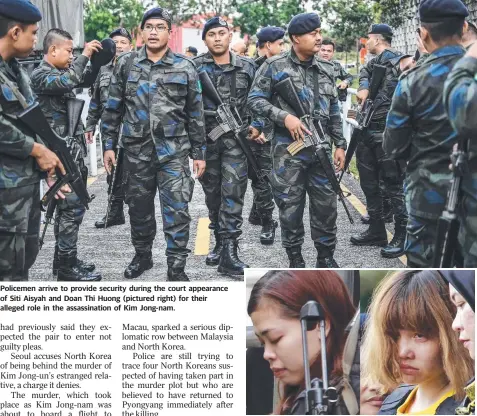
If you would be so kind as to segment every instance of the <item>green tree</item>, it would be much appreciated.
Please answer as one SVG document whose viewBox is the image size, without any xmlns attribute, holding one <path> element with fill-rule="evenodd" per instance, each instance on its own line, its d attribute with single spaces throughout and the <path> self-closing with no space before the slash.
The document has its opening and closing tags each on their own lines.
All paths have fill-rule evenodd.
<svg viewBox="0 0 477 416">
<path fill-rule="evenodd" d="M 239 26 L 242 32 L 240 33 L 254 35 L 261 28 L 269 25 L 283 27 L 289 22 L 294 15 L 304 12 L 304 2 L 300 2 L 296 0 L 288 0 L 274 1 L 264 0 L 255 3 L 245 0 L 236 0 L 235 7 L 240 16 L 234 19 L 234 25 Z"/>
<path fill-rule="evenodd" d="M 358 41 L 360 37 L 365 37 L 368 32 L 369 27 L 373 20 L 373 11 L 371 2 L 364 0 L 327 0 L 323 1 L 315 1 L 315 7 L 320 11 L 320 15 L 325 19 L 327 24 L 330 28 L 330 34 L 337 42 L 343 50 L 349 51 L 355 49 Z"/>
<path fill-rule="evenodd" d="M 116 28 L 121 26 L 126 28 L 132 32 L 138 27 L 145 10 L 144 4 L 139 0 L 86 0 L 85 5 L 85 20 L 84 24 L 86 40 L 98 39 L 100 40 L 108 36 L 111 31 Z"/>
</svg>

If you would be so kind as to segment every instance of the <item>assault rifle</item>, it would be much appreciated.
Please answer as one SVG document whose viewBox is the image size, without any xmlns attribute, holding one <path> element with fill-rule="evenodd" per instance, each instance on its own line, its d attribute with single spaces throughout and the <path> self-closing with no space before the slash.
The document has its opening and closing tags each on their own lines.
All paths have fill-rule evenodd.
<svg viewBox="0 0 477 416">
<path fill-rule="evenodd" d="M 275 84 L 274 89 L 283 100 L 292 108 L 296 115 L 302 122 L 305 126 L 312 134 L 311 135 L 305 134 L 305 141 L 299 140 L 289 145 L 287 149 L 292 156 L 307 147 L 312 147 L 333 189 L 337 195 L 343 206 L 351 224 L 354 224 L 354 221 L 345 202 L 345 198 L 341 189 L 334 170 L 325 148 L 322 146 L 325 139 L 325 134 L 323 129 L 319 120 L 313 120 L 311 116 L 306 113 L 291 79 L 287 78 Z"/>
<path fill-rule="evenodd" d="M 209 138 L 214 142 L 224 134 L 231 131 L 234 135 L 237 141 L 244 153 L 250 166 L 260 182 L 264 181 L 269 182 L 269 178 L 264 174 L 260 170 L 256 160 L 249 146 L 247 137 L 248 133 L 248 125 L 243 123 L 236 107 L 233 107 L 234 112 L 231 105 L 224 103 L 206 71 L 199 71 L 199 78 L 202 85 L 204 95 L 212 101 L 217 107 L 217 121 L 220 124 L 209 133 Z"/>
</svg>

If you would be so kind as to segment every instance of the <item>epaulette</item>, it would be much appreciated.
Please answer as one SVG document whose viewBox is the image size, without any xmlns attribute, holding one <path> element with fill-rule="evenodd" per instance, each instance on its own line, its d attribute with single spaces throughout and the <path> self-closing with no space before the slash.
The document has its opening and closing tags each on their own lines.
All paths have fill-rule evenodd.
<svg viewBox="0 0 477 416">
<path fill-rule="evenodd" d="M 195 64 L 192 58 L 185 55 L 181 53 L 178 53 L 174 52 L 174 55 L 178 57 L 182 58 L 190 62 L 195 65 Z"/>
<path fill-rule="evenodd" d="M 198 55 L 191 59 L 195 62 L 195 61 L 199 61 L 208 53 L 202 53 Z"/>
</svg>

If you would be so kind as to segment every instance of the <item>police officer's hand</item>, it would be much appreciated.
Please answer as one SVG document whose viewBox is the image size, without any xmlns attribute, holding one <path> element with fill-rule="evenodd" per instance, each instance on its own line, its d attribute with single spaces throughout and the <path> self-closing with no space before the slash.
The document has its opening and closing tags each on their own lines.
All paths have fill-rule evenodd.
<svg viewBox="0 0 477 416">
<path fill-rule="evenodd" d="M 305 140 L 305 133 L 310 135 L 312 134 L 305 126 L 300 119 L 293 115 L 288 114 L 284 120 L 285 126 L 289 131 L 294 141 L 295 140 Z"/>
<path fill-rule="evenodd" d="M 98 40 L 93 40 L 93 41 L 86 43 L 83 51 L 82 54 L 90 59 L 95 52 L 100 52 L 98 51 L 102 49 L 101 41 L 100 43 Z"/>
<path fill-rule="evenodd" d="M 34 145 L 30 155 L 35 158 L 38 165 L 42 171 L 48 171 L 50 175 L 54 175 L 57 167 L 63 175 L 67 175 L 65 169 L 62 163 L 54 152 L 50 151 L 47 147 L 42 144 L 38 143 L 34 143 Z"/>
<path fill-rule="evenodd" d="M 369 94 L 369 90 L 365 89 L 358 91 L 356 95 L 357 97 L 358 103 L 363 104 L 367 99 Z"/>
<path fill-rule="evenodd" d="M 106 150 L 104 153 L 103 160 L 105 169 L 108 174 L 111 174 L 112 166 L 116 166 L 116 162 L 115 153 L 113 150 Z"/>
<path fill-rule="evenodd" d="M 252 140 L 256 140 L 256 138 L 260 136 L 260 131 L 254 127 L 253 126 L 249 126 L 248 133 L 248 139 Z"/>
<path fill-rule="evenodd" d="M 348 83 L 345 81 L 341 81 L 339 85 L 338 83 L 338 89 L 346 89 L 348 87 Z"/>
<path fill-rule="evenodd" d="M 334 161 L 336 169 L 336 171 L 340 171 L 343 170 L 345 161 L 345 153 L 344 149 L 338 148 L 335 150 L 334 157 Z"/>
<path fill-rule="evenodd" d="M 261 144 L 263 144 L 267 142 L 266 138 L 265 137 L 264 133 L 261 133 L 259 136 L 254 139 L 255 142 Z"/>
<path fill-rule="evenodd" d="M 201 178 L 204 173 L 206 168 L 206 164 L 205 160 L 194 160 L 193 163 L 193 171 L 197 178 Z"/>
<path fill-rule="evenodd" d="M 58 200 L 59 199 L 64 199 L 67 197 L 63 194 L 65 193 L 69 193 L 71 192 L 71 188 L 66 184 L 65 183 L 55 195 L 54 198 Z M 47 176 L 46 182 L 49 189 L 53 186 L 57 179 L 55 175 L 51 176 Z"/>
<path fill-rule="evenodd" d="M 85 137 L 87 145 L 88 144 L 93 144 L 93 140 L 94 132 L 92 131 L 88 132 L 85 132 Z"/>
</svg>

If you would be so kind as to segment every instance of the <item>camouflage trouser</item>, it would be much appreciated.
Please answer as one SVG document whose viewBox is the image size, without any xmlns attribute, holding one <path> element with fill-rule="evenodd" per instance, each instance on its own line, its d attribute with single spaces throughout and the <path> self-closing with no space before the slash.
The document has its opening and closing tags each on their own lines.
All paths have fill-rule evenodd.
<svg viewBox="0 0 477 416">
<path fill-rule="evenodd" d="M 465 178 L 462 185 L 463 195 L 461 206 L 460 219 L 459 241 L 464 260 L 463 267 L 470 268 L 477 268 L 477 181 L 475 177 L 470 176 Z"/>
<path fill-rule="evenodd" d="M 404 199 L 403 188 L 403 184 L 405 173 L 405 168 L 403 163 L 387 158 L 382 147 L 382 137 L 383 133 L 374 131 L 367 131 L 364 138 L 358 145 L 356 152 L 357 165 L 360 177 L 360 184 L 366 198 L 367 208 L 368 213 L 371 219 L 375 220 L 379 220 L 383 218 L 383 198 L 388 197 L 391 203 L 395 224 L 405 227 L 408 217 Z M 386 191 L 386 195 L 383 195 L 382 186 Z"/>
<path fill-rule="evenodd" d="M 257 176 L 251 171 L 252 169 L 250 165 L 248 166 L 249 172 L 249 178 L 251 179 L 251 183 L 254 196 L 253 200 L 257 210 L 262 216 L 271 216 L 274 208 L 273 196 L 270 184 L 264 181 L 260 182 L 257 180 Z M 257 161 L 259 167 L 263 174 L 269 174 L 272 168 L 271 151 L 271 143 L 269 142 L 262 144 L 250 141 L 250 147 Z"/>
<path fill-rule="evenodd" d="M 28 271 L 35 261 L 39 250 L 38 239 L 39 241 L 40 217 L 41 213 L 40 208 L 40 184 L 35 184 L 14 188 L 0 189 L 0 281 L 9 281 L 28 280 Z"/>
<path fill-rule="evenodd" d="M 219 139 L 214 143 L 207 142 L 206 163 L 206 171 L 200 180 L 206 197 L 206 204 L 209 211 L 210 229 L 218 230 L 219 234 L 224 238 L 238 238 L 242 232 L 241 228 L 243 220 L 242 213 L 245 193 L 247 186 L 247 160 L 240 146 L 236 143 L 231 148 L 227 148 L 222 140 Z"/>
<path fill-rule="evenodd" d="M 408 266 L 418 268 L 428 268 L 432 266 L 437 236 L 437 219 L 427 219 L 410 214 L 408 219 L 406 240 L 404 248 L 407 258 Z"/>
<path fill-rule="evenodd" d="M 147 162 L 139 159 L 125 151 L 124 156 L 125 190 L 126 196 L 125 200 L 128 205 L 131 225 L 131 239 L 137 253 L 143 253 L 151 251 L 156 232 L 155 206 L 154 199 L 158 189 L 161 207 L 164 233 L 167 246 L 165 253 L 168 259 L 168 265 L 172 267 L 185 267 L 186 260 L 190 251 L 187 247 L 189 238 L 190 218 L 188 204 L 192 198 L 194 183 L 189 166 L 189 160 L 187 155 L 177 155 L 174 159 L 159 163 L 154 152 L 152 161 Z"/>
<path fill-rule="evenodd" d="M 54 233 L 58 250 L 58 258 L 65 257 L 77 256 L 77 245 L 79 229 L 84 217 L 86 209 L 75 192 L 65 194 L 66 198 L 58 201 L 54 227 Z M 76 163 L 83 177 L 84 184 L 86 183 L 88 174 L 83 159 L 78 159 Z"/>
<path fill-rule="evenodd" d="M 288 144 L 274 143 L 272 150 L 272 164 L 271 183 L 275 201 L 279 209 L 279 215 L 282 239 L 282 243 L 285 248 L 302 245 L 304 241 L 304 233 L 303 216 L 307 192 L 309 197 L 309 210 L 311 230 L 311 236 L 320 257 L 327 257 L 333 255 L 336 243 L 337 196 L 333 189 L 312 149 L 308 148 L 301 150 L 296 156 L 291 156 L 286 149 Z"/>
</svg>

